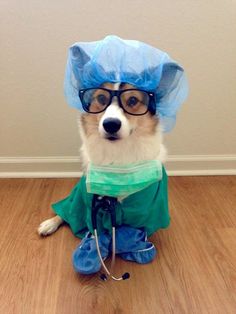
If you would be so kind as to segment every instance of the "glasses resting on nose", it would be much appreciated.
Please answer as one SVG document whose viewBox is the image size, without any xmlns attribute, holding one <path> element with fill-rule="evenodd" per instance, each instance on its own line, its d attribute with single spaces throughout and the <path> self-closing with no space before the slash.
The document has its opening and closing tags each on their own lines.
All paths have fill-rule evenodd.
<svg viewBox="0 0 236 314">
<path fill-rule="evenodd" d="M 116 90 L 112 90 L 104 88 L 88 88 L 79 90 L 79 96 L 82 103 L 83 109 L 87 112 L 96 114 L 105 111 L 107 107 L 111 104 L 114 96 L 117 97 L 119 106 L 127 113 L 133 115 L 143 115 L 147 113 L 152 105 L 155 101 L 155 97 L 154 93 L 137 89 Z"/>
</svg>

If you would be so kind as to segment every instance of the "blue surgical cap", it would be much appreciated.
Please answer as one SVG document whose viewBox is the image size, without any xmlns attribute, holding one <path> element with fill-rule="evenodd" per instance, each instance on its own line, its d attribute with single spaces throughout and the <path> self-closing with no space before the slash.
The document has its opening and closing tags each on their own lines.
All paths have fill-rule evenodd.
<svg viewBox="0 0 236 314">
<path fill-rule="evenodd" d="M 175 124 L 176 114 L 180 106 L 187 97 L 188 87 L 186 77 L 183 68 L 170 58 L 168 54 L 145 43 L 133 40 L 124 40 L 111 34 L 100 41 L 90 42 L 77 42 L 69 48 L 64 85 L 65 94 L 67 101 L 71 106 L 83 111 L 82 105 L 79 96 L 79 90 L 83 88 L 97 87 L 106 82 L 116 83 L 118 82 L 129 83 L 141 89 L 154 92 L 156 96 L 156 114 L 160 119 L 164 131 L 170 131 Z"/>
</svg>

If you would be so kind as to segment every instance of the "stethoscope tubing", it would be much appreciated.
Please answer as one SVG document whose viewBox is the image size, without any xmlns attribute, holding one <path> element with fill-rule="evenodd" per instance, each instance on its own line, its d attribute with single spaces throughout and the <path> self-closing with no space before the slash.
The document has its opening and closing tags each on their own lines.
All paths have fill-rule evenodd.
<svg viewBox="0 0 236 314">
<path fill-rule="evenodd" d="M 114 266 L 115 264 L 115 235 L 115 227 L 112 227 L 112 259 L 110 271 L 108 269 L 104 262 L 102 257 L 101 254 L 99 246 L 98 239 L 97 231 L 98 230 L 94 229 L 95 240 L 96 242 L 96 246 L 99 258 L 104 269 L 108 276 L 112 278 L 112 279 L 116 281 L 120 281 L 123 280 L 123 277 L 118 277 L 118 278 L 113 275 L 112 276 Z M 106 281 L 106 277 L 102 276 L 102 279 L 103 277 Z"/>
<path fill-rule="evenodd" d="M 100 249 L 98 240 L 97 225 L 97 214 L 100 207 L 100 206 L 96 204 L 96 199 L 100 200 L 100 202 L 103 198 L 101 196 L 95 195 L 94 196 L 92 204 L 92 222 L 94 233 L 97 251 L 102 266 L 109 277 L 116 281 L 119 281 L 124 280 L 129 278 L 129 273 L 124 273 L 121 277 L 117 277 L 113 275 L 113 270 L 115 265 L 116 249 L 116 227 L 115 229 L 116 222 L 115 207 L 115 203 L 118 201 L 114 198 L 109 198 L 105 200 L 109 203 L 106 204 L 110 207 L 106 210 L 108 210 L 110 214 L 111 218 L 112 228 L 112 258 L 110 270 L 108 269 L 103 260 Z M 108 279 L 104 273 L 101 277 L 104 281 Z"/>
</svg>

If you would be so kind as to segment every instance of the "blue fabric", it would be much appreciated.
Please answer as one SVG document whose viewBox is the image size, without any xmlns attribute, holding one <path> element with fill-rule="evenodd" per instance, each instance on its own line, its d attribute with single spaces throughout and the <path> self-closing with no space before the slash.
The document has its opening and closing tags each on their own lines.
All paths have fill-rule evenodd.
<svg viewBox="0 0 236 314">
<path fill-rule="evenodd" d="M 78 94 L 79 90 L 83 88 L 97 87 L 106 82 L 110 82 L 114 83 L 119 82 L 129 83 L 141 89 L 154 92 L 156 96 L 156 113 L 160 118 L 164 131 L 169 131 L 174 126 L 176 114 L 180 106 L 187 97 L 188 89 L 186 77 L 183 68 L 166 53 L 145 43 L 133 40 L 124 40 L 116 36 L 110 35 L 100 41 L 90 42 L 80 42 L 76 43 L 70 47 L 68 57 L 65 76 L 64 87 L 65 94 L 67 101 L 71 106 L 83 111 L 81 103 Z"/>
<path fill-rule="evenodd" d="M 134 228 L 127 226 L 123 226 L 116 229 L 116 252 L 122 259 L 136 262 L 141 264 L 145 264 L 151 262 L 155 257 L 157 253 L 155 246 L 150 242 L 147 241 L 147 234 L 142 230 Z M 101 268 L 101 263 L 97 252 L 95 238 L 93 237 L 89 237 L 89 232 L 76 249 L 73 254 L 72 260 L 75 271 L 85 275 L 92 274 L 98 272 Z M 112 251 L 112 242 L 111 235 L 107 233 L 103 233 L 98 237 L 99 241 L 99 245 L 101 253 L 103 259 L 106 259 Z"/>
<path fill-rule="evenodd" d="M 116 232 L 116 253 L 123 259 L 136 262 L 140 264 L 145 264 L 150 262 L 156 257 L 157 251 L 153 243 L 147 241 L 147 233 L 142 230 L 134 228 L 127 226 L 123 226 L 118 228 Z"/>
<path fill-rule="evenodd" d="M 99 271 L 101 267 L 101 264 L 97 251 L 95 239 L 94 237 L 89 237 L 89 232 L 74 252 L 72 257 L 72 261 L 75 271 L 86 275 L 95 273 Z M 99 245 L 102 257 L 104 260 L 109 254 L 109 248 L 111 241 L 111 236 L 108 234 L 101 234 L 99 237 Z"/>
</svg>

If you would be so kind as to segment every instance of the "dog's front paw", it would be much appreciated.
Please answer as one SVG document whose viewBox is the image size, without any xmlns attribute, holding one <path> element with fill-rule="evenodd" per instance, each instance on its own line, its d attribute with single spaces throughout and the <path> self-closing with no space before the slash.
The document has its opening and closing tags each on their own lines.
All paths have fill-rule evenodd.
<svg viewBox="0 0 236 314">
<path fill-rule="evenodd" d="M 55 232 L 61 224 L 62 222 L 61 218 L 56 216 L 50 219 L 46 220 L 40 224 L 40 226 L 38 228 L 38 234 L 42 236 L 46 236 L 51 234 Z"/>
</svg>

